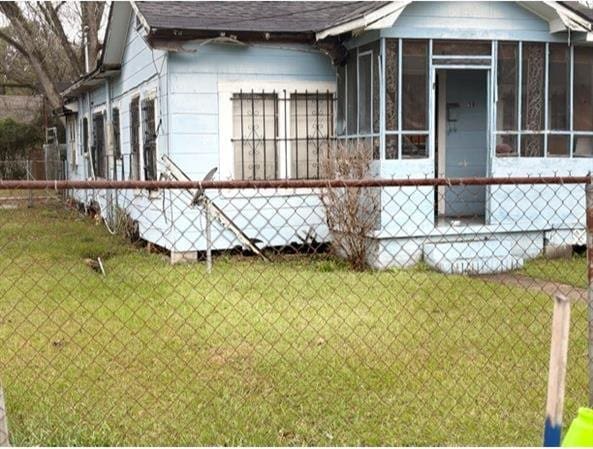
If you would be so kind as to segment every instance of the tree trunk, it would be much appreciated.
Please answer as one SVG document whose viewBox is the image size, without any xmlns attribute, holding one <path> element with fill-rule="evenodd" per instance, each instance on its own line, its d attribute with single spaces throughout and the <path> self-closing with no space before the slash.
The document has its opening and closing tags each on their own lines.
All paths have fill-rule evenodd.
<svg viewBox="0 0 593 449">
<path fill-rule="evenodd" d="M 26 52 L 26 56 L 53 110 L 62 106 L 62 101 L 59 90 L 49 74 L 50 72 L 45 62 L 44 55 L 41 54 L 35 43 L 33 30 L 29 22 L 23 15 L 18 5 L 14 2 L 0 2 L 0 10 L 8 19 L 13 27 L 18 41 L 20 45 Z"/>
</svg>

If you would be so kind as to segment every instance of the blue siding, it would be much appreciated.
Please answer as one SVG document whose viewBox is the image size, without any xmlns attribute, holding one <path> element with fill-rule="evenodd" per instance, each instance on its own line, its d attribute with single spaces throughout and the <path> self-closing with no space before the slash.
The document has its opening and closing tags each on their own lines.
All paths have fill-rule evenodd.
<svg viewBox="0 0 593 449">
<path fill-rule="evenodd" d="M 219 153 L 218 128 L 219 124 L 218 103 L 219 81 L 284 81 L 289 80 L 312 81 L 335 81 L 335 69 L 328 57 L 308 46 L 284 45 L 257 45 L 243 46 L 227 44 L 209 44 L 201 46 L 197 44 L 188 44 L 187 49 L 196 51 L 183 52 L 172 54 L 169 61 L 170 72 L 171 154 L 174 160 L 194 161 L 186 167 L 188 175 L 197 179 L 202 177 L 213 167 L 219 166 Z M 200 158 L 189 158 L 199 153 Z"/>
<path fill-rule="evenodd" d="M 457 39 L 487 39 L 510 40 L 554 41 L 566 42 L 566 33 L 550 34 L 548 22 L 522 7 L 515 2 L 495 1 L 451 2 L 425 1 L 427 2 L 413 2 L 407 6 L 393 26 L 381 31 L 381 35 L 385 37 L 444 38 Z"/>
</svg>

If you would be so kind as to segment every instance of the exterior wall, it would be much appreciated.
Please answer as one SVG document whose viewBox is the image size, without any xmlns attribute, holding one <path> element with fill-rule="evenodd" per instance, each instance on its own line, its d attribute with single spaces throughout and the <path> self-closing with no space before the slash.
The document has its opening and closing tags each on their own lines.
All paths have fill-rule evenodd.
<svg viewBox="0 0 593 449">
<path fill-rule="evenodd" d="M 275 92 L 321 88 L 335 90 L 335 71 L 329 58 L 310 47 L 295 45 L 275 45 L 257 44 L 246 46 L 210 43 L 204 45 L 187 43 L 185 51 L 169 55 L 170 118 L 171 122 L 169 156 L 191 179 L 200 180 L 213 168 L 217 167 L 216 179 L 230 179 L 234 178 L 232 156 L 232 95 L 240 91 Z M 211 198 L 250 238 L 260 240 L 262 245 L 282 245 L 296 241 L 312 227 L 323 240 L 327 235 L 318 195 L 308 191 L 273 193 L 244 191 L 206 192 Z M 200 211 L 189 207 L 190 195 L 182 195 L 164 209 L 177 211 L 176 216 L 169 218 L 175 229 L 161 227 L 161 220 L 155 227 L 155 233 L 161 232 L 164 245 L 180 252 L 205 249 L 204 216 Z M 231 232 L 222 230 L 218 223 L 213 222 L 213 249 L 232 247 L 241 244 Z"/>
<path fill-rule="evenodd" d="M 94 113 L 105 112 L 106 131 L 111 124 L 111 108 L 119 108 L 120 125 L 119 132 L 122 159 L 115 162 L 115 171 L 109 145 L 105 148 L 109 158 L 108 177 L 112 179 L 129 179 L 131 146 L 130 139 L 130 103 L 132 98 L 137 96 L 141 99 L 148 97 L 156 97 L 156 122 L 162 121 L 158 127 L 157 146 L 159 154 L 166 154 L 168 138 L 167 56 L 166 52 L 150 49 L 143 39 L 142 33 L 133 26 L 133 18 L 131 16 L 127 34 L 120 72 L 116 77 L 100 84 L 88 94 L 81 94 L 78 98 L 78 104 L 76 145 L 78 150 L 74 158 L 69 154 L 68 166 L 70 179 L 92 179 L 88 161 L 84 154 L 86 150 L 83 146 L 83 118 L 87 118 L 89 125 L 89 146 L 92 145 L 92 117 Z M 116 194 L 109 191 L 89 191 L 75 191 L 76 198 L 86 203 L 97 202 L 103 211 L 112 211 L 113 207 L 126 205 L 133 218 L 139 218 L 139 211 L 150 210 L 153 205 L 148 193 L 143 191 L 120 191 Z M 140 143 L 140 152 L 142 155 L 142 137 Z"/>
<path fill-rule="evenodd" d="M 232 95 L 240 90 L 261 92 L 327 89 L 335 90 L 336 72 L 328 57 L 310 47 L 297 45 L 198 43 L 187 43 L 183 52 L 167 53 L 149 49 L 138 32 L 130 25 L 121 73 L 108 86 L 102 85 L 90 94 L 79 99 L 79 119 L 87 114 L 91 126 L 91 114 L 108 106 L 119 107 L 121 146 L 124 162 L 116 171 L 129 177 L 130 131 L 129 103 L 133 96 L 157 95 L 157 124 L 161 120 L 157 142 L 159 157 L 166 154 L 194 180 L 200 179 L 214 167 L 218 168 L 217 179 L 233 179 L 232 144 Z M 548 23 L 513 2 L 413 2 L 402 14 L 393 28 L 366 33 L 346 44 L 352 48 L 386 37 L 415 38 L 457 38 L 544 41 L 562 41 L 567 35 L 549 35 Z M 311 228 L 315 230 L 320 241 L 328 236 L 317 192 L 307 191 L 286 192 L 281 194 L 262 193 L 254 200 L 254 192 L 214 192 L 211 197 L 251 238 L 258 239 L 265 245 L 280 245 L 296 241 Z M 122 191 L 115 199 L 99 191 L 94 197 L 105 205 L 115 202 L 126 207 L 131 216 L 139 221 L 141 234 L 145 239 L 177 252 L 205 250 L 204 217 L 201 211 L 190 207 L 191 193 Z M 511 192 L 505 187 L 492 187 L 487 223 L 506 227 L 503 232 L 538 232 L 535 217 L 548 217 L 546 225 L 558 226 L 561 232 L 569 232 L 582 226 L 582 193 L 577 188 L 560 204 L 549 202 L 542 189 L 532 187 L 527 194 Z M 446 237 L 447 231 L 435 229 L 433 188 L 385 188 L 382 194 L 382 227 L 376 236 L 381 246 L 414 245 L 420 236 Z M 551 174 L 584 174 L 592 168 L 593 159 L 497 159 L 491 154 L 490 174 L 494 176 Z M 434 148 L 426 159 L 394 160 L 381 159 L 372 165 L 378 177 L 435 177 Z M 213 223 L 213 249 L 228 248 L 240 244 L 234 235 Z M 72 177 L 88 178 L 82 162 L 72 171 Z M 381 131 L 381 155 L 385 155 L 385 132 Z M 381 121 L 385 127 L 384 96 L 382 92 Z M 517 208 L 524 204 L 528 212 L 517 217 Z M 159 173 L 166 174 L 165 165 L 159 165 Z M 502 232 L 489 228 L 486 233 Z"/>
</svg>

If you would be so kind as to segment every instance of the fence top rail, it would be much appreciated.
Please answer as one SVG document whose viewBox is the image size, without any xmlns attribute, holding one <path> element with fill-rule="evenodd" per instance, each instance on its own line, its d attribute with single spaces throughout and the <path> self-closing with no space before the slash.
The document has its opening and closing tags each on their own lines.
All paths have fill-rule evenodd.
<svg viewBox="0 0 593 449">
<path fill-rule="evenodd" d="M 581 176 L 498 177 L 484 178 L 475 177 L 467 178 L 429 178 L 383 179 L 374 178 L 350 180 L 333 179 L 299 180 L 235 180 L 213 181 L 173 181 L 169 180 L 151 181 L 128 180 L 124 181 L 104 180 L 0 180 L 0 190 L 19 189 L 53 189 L 57 190 L 70 189 L 217 189 L 279 189 L 302 188 L 380 187 L 435 186 L 535 185 L 550 184 L 591 184 L 593 179 L 592 175 Z"/>
</svg>

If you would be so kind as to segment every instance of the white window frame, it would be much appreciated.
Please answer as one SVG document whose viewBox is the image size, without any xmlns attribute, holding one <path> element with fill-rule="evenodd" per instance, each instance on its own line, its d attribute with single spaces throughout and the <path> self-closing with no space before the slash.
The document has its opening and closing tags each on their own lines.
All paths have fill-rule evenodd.
<svg viewBox="0 0 593 449">
<path fill-rule="evenodd" d="M 278 96 L 278 165 L 279 175 L 276 179 L 285 179 L 284 174 L 288 172 L 288 178 L 292 177 L 290 161 L 292 157 L 290 141 L 291 129 L 291 122 L 290 117 L 285 117 L 285 109 L 281 102 L 285 90 L 288 100 L 293 93 L 313 93 L 317 91 L 321 94 L 331 93 L 335 98 L 337 91 L 337 80 L 327 81 L 274 81 L 246 80 L 244 81 L 220 81 L 218 85 L 219 127 L 219 179 L 226 180 L 232 180 L 239 179 L 234 172 L 234 149 L 232 141 L 233 137 L 233 95 L 242 92 L 249 93 L 253 90 L 254 94 L 271 94 L 275 92 Z M 290 107 L 286 107 L 286 114 L 290 115 Z M 336 118 L 334 113 L 333 119 L 335 123 Z M 284 141 L 284 135 L 289 138 Z"/>
</svg>

